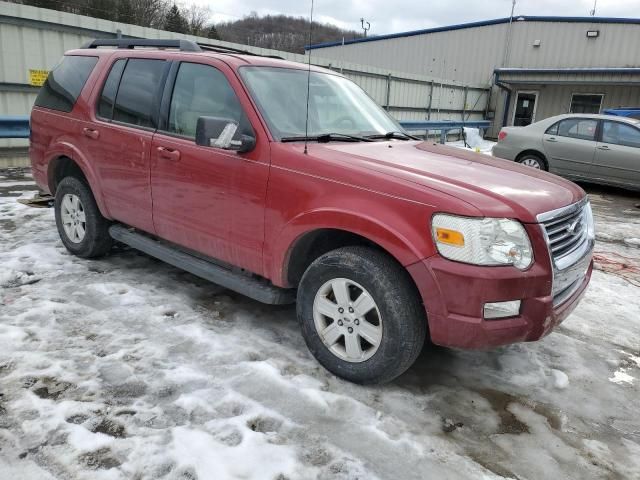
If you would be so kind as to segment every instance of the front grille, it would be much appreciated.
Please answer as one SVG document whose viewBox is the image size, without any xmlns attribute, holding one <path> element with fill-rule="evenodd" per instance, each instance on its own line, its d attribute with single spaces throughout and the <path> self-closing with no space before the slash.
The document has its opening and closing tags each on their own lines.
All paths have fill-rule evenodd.
<svg viewBox="0 0 640 480">
<path fill-rule="evenodd" d="M 546 232 L 552 257 L 555 263 L 579 249 L 588 241 L 588 230 L 587 221 L 584 214 L 584 206 L 579 206 L 581 207 L 553 219 L 542 222 Z"/>
<path fill-rule="evenodd" d="M 554 307 L 559 306 L 572 296 L 582 284 L 591 263 L 592 253 L 594 242 L 593 219 L 589 203 L 585 199 L 579 202 L 563 208 L 541 214 L 537 217 L 544 231 L 553 266 L 553 283 L 552 290 Z"/>
</svg>

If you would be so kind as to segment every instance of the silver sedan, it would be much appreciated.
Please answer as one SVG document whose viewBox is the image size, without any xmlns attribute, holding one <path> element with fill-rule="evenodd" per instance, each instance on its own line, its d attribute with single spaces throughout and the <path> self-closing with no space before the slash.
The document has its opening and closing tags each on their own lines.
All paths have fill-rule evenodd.
<svg viewBox="0 0 640 480">
<path fill-rule="evenodd" d="M 548 118 L 524 127 L 505 127 L 500 131 L 498 142 L 493 149 L 493 156 L 518 162 L 524 165 L 545 170 L 576 180 L 582 180 L 640 190 L 640 120 L 616 116 L 580 114 L 566 114 Z"/>
</svg>

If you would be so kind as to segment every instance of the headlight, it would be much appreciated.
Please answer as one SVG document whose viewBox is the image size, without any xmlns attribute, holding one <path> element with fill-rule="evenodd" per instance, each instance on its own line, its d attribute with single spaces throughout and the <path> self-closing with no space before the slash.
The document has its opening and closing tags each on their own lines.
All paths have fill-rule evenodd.
<svg viewBox="0 0 640 480">
<path fill-rule="evenodd" d="M 434 240 L 439 252 L 443 257 L 461 262 L 479 265 L 512 265 L 522 270 L 528 268 L 534 259 L 529 238 L 522 224 L 514 220 L 503 218 L 472 218 L 443 214 L 435 214 L 432 220 L 432 231 Z"/>
</svg>

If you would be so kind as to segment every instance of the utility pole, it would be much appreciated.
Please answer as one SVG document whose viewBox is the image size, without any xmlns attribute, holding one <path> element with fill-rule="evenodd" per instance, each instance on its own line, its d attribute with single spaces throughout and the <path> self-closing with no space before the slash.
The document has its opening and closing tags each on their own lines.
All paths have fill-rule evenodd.
<svg viewBox="0 0 640 480">
<path fill-rule="evenodd" d="M 364 33 L 364 37 L 368 36 L 367 35 L 368 30 L 370 30 L 370 23 L 365 21 L 364 18 L 361 18 L 361 28 L 363 29 Z M 365 26 L 366 23 L 366 28 Z"/>
</svg>

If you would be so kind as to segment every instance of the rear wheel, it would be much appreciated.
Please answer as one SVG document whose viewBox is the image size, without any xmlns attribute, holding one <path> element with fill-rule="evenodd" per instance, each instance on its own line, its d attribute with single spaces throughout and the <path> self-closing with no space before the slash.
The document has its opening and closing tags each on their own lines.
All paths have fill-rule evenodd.
<svg viewBox="0 0 640 480">
<path fill-rule="evenodd" d="M 297 313 L 304 337 L 310 351 L 326 369 L 343 378 L 356 383 L 367 384 L 388 382 L 401 374 L 412 365 L 423 347 L 427 328 L 426 315 L 417 291 L 406 270 L 387 255 L 374 249 L 363 247 L 345 247 L 325 254 L 312 263 L 303 276 L 298 289 Z"/>
<path fill-rule="evenodd" d="M 525 166 L 540 170 L 547 170 L 546 163 L 540 156 L 533 154 L 527 154 L 517 159 L 517 162 Z"/>
<path fill-rule="evenodd" d="M 110 222 L 101 215 L 89 186 L 80 179 L 73 177 L 65 177 L 59 184 L 56 190 L 54 207 L 57 228 L 62 241 L 68 251 L 82 258 L 91 258 L 101 256 L 107 253 L 112 245 L 112 240 L 108 232 Z"/>
</svg>

